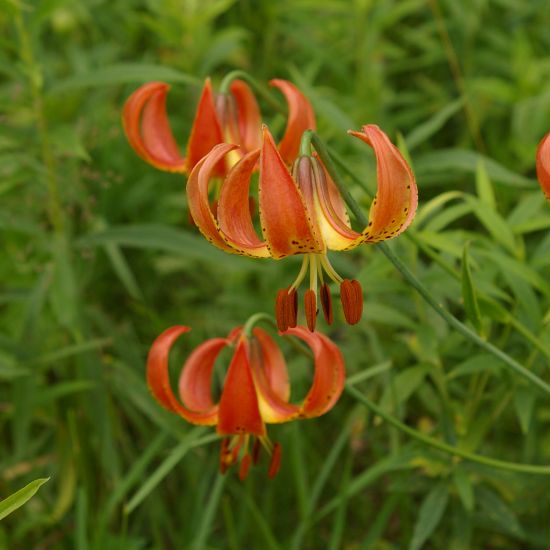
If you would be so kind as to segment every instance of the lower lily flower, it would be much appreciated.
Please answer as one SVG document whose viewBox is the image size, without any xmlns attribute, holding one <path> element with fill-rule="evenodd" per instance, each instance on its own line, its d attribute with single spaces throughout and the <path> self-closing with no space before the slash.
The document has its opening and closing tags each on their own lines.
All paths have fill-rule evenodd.
<svg viewBox="0 0 550 550">
<path fill-rule="evenodd" d="M 407 228 L 413 219 L 417 205 L 417 189 L 413 173 L 403 156 L 377 125 L 365 125 L 360 132 L 348 132 L 373 148 L 377 163 L 377 193 L 370 210 L 368 226 L 359 232 L 352 229 L 343 199 L 320 160 L 314 156 L 304 155 L 297 158 L 290 172 L 281 156 L 268 129 L 264 125 L 262 147 L 245 155 L 228 173 L 222 185 L 216 212 L 211 209 L 208 200 L 209 181 L 218 163 L 236 147 L 229 144 L 219 144 L 195 166 L 188 179 L 187 194 L 191 214 L 201 232 L 211 243 L 227 252 L 261 258 L 281 259 L 289 255 L 304 254 L 302 266 L 296 279 L 290 286 L 279 291 L 276 302 L 276 316 L 279 329 L 283 331 L 297 324 L 297 290 L 309 271 L 309 286 L 304 298 L 307 325 L 312 332 L 315 328 L 319 295 L 326 322 L 332 324 L 333 314 L 330 290 L 324 276 L 340 285 L 341 300 L 346 321 L 350 324 L 356 324 L 361 318 L 363 305 L 362 291 L 358 281 L 342 278 L 331 265 L 327 255 L 328 250 L 349 250 L 363 243 L 374 243 L 395 237 Z M 248 204 L 250 181 L 259 161 L 259 213 L 262 238 L 256 233 Z"/>
<path fill-rule="evenodd" d="M 550 200 L 550 133 L 548 133 L 541 141 L 538 147 L 536 158 L 536 169 L 538 180 L 547 199 Z"/>
<path fill-rule="evenodd" d="M 229 94 L 214 95 L 210 79 L 206 79 L 197 108 L 188 143 L 186 157 L 182 156 L 171 129 L 166 112 L 166 99 L 169 85 L 162 82 L 153 82 L 143 85 L 127 99 L 123 112 L 123 126 L 130 145 L 142 159 L 160 170 L 187 173 L 216 145 L 224 142 L 238 145 L 240 149 L 214 167 L 213 175 L 224 176 L 230 168 L 242 155 L 261 146 L 261 116 L 255 96 L 248 85 L 243 80 L 233 80 L 229 88 Z M 288 104 L 288 118 L 286 131 L 279 145 L 279 151 L 287 163 L 292 163 L 298 153 L 301 136 L 306 129 L 315 129 L 315 119 L 313 109 L 303 94 L 289 81 L 275 79 L 269 83 L 283 92 Z"/>
<path fill-rule="evenodd" d="M 240 327 L 234 330 L 225 338 L 215 338 L 205 341 L 192 352 L 184 364 L 179 377 L 179 400 L 170 386 L 168 363 L 170 350 L 179 337 L 191 329 L 185 326 L 174 326 L 163 332 L 155 341 L 150 350 L 147 363 L 147 381 L 152 394 L 162 406 L 193 424 L 215 426 L 218 434 L 223 437 L 220 458 L 221 473 L 240 460 L 239 477 L 245 479 L 251 464 L 258 462 L 261 447 L 271 456 L 268 472 L 270 479 L 278 473 L 281 459 L 281 447 L 279 443 L 272 443 L 267 434 L 265 423 L 282 423 L 298 419 L 318 417 L 329 411 L 341 396 L 345 379 L 345 369 L 342 356 L 337 346 L 327 337 L 319 333 L 312 333 L 302 327 L 289 328 L 283 335 L 301 338 L 311 349 L 314 361 L 314 373 L 312 385 L 301 405 L 289 402 L 290 388 L 286 364 L 282 353 L 268 333 L 259 328 L 254 328 L 249 338 Z M 226 374 L 218 404 L 213 402 L 211 391 L 214 364 L 221 350 L 227 346 L 234 346 L 234 353 Z"/>
</svg>

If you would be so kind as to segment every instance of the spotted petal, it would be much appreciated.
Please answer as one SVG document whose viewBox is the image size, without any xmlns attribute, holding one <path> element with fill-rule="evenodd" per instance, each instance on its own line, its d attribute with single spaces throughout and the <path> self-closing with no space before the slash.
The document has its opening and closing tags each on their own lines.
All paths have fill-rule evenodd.
<svg viewBox="0 0 550 550">
<path fill-rule="evenodd" d="M 238 147 L 236 145 L 226 144 L 218 144 L 210 152 L 198 162 L 191 172 L 188 179 L 186 189 L 190 213 L 195 223 L 206 239 L 219 248 L 227 252 L 239 253 L 233 247 L 229 245 L 222 235 L 219 225 L 213 213 L 209 202 L 208 191 L 210 180 L 216 168 L 223 159 L 224 155 Z"/>
<path fill-rule="evenodd" d="M 261 436 L 265 435 L 265 426 L 261 417 L 252 373 L 248 357 L 246 341 L 243 337 L 238 343 L 233 357 L 227 372 L 219 405 L 217 432 L 222 435 L 242 434 L 246 433 Z"/>
<path fill-rule="evenodd" d="M 343 390 L 345 381 L 345 371 L 344 360 L 338 347 L 326 336 L 318 332 L 311 332 L 303 326 L 287 329 L 284 334 L 298 337 L 306 342 L 313 352 L 314 358 L 314 376 L 313 383 L 300 409 L 300 415 L 307 418 L 321 416 L 330 410 L 338 400 Z"/>
<path fill-rule="evenodd" d="M 182 326 L 174 326 L 164 331 L 154 342 L 149 353 L 147 363 L 147 382 L 154 397 L 164 408 L 181 416 L 190 423 L 201 425 L 216 425 L 218 417 L 216 407 L 209 407 L 196 411 L 188 409 L 178 401 L 171 388 L 169 374 L 168 362 L 170 350 L 177 339 L 183 334 L 189 331 L 190 327 Z M 193 404 L 208 404 L 202 396 Z M 204 396 L 204 387 L 197 393 Z"/>
<path fill-rule="evenodd" d="M 279 153 L 268 129 L 264 125 L 263 134 L 263 142 L 260 159 L 259 198 L 262 231 L 272 257 L 278 259 L 294 254 L 300 254 L 310 252 L 324 252 L 324 246 L 318 235 L 315 234 L 311 218 L 308 212 L 302 195 Z"/>
<path fill-rule="evenodd" d="M 291 83 L 285 80 L 278 79 L 270 80 L 270 85 L 276 87 L 283 93 L 288 104 L 288 116 L 286 129 L 283 137 L 278 146 L 280 154 L 287 165 L 291 165 L 298 156 L 301 138 L 303 133 L 308 129 L 315 130 L 316 126 L 315 113 L 308 99 Z"/>
<path fill-rule="evenodd" d="M 231 169 L 222 186 L 218 203 L 217 215 L 220 229 L 226 242 L 241 253 L 255 257 L 269 257 L 270 253 L 266 242 L 260 239 L 254 228 L 249 203 L 250 180 L 260 154 L 260 150 L 255 150 L 245 156 Z"/>
<path fill-rule="evenodd" d="M 543 191 L 547 199 L 550 200 L 550 132 L 541 141 L 538 147 L 536 158 L 536 168 L 537 176 Z"/>
<path fill-rule="evenodd" d="M 386 134 L 376 125 L 364 125 L 361 132 L 348 132 L 353 136 L 357 137 L 372 147 L 376 156 L 377 168 L 377 193 L 374 199 L 369 215 L 369 226 L 363 233 L 366 242 L 376 242 L 385 240 L 398 235 L 409 226 L 416 212 L 418 197 L 418 193 L 414 175 L 410 167 L 398 149 L 390 141 Z"/>
</svg>

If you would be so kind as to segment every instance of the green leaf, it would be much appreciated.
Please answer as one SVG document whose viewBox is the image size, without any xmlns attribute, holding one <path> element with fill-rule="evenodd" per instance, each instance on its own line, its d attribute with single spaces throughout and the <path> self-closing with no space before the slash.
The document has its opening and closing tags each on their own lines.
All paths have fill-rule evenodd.
<svg viewBox="0 0 550 550">
<path fill-rule="evenodd" d="M 409 150 L 412 150 L 427 140 L 433 135 L 439 131 L 450 118 L 461 109 L 464 103 L 464 98 L 460 98 L 447 105 L 436 113 L 424 123 L 418 126 L 405 137 L 405 140 Z"/>
<path fill-rule="evenodd" d="M 496 525 L 502 532 L 521 537 L 525 534 L 514 512 L 501 498 L 497 493 L 482 486 L 478 492 L 478 500 L 481 508 L 484 514 L 490 522 Z"/>
<path fill-rule="evenodd" d="M 243 265 L 243 259 L 223 252 L 210 245 L 202 236 L 166 226 L 153 224 L 138 224 L 134 225 L 113 226 L 101 231 L 89 234 L 79 239 L 77 243 L 80 247 L 91 246 L 104 246 L 113 243 L 124 246 L 146 249 L 151 249 L 173 253 L 183 256 L 187 259 L 201 260 L 217 264 L 221 267 L 226 268 L 241 269 Z M 255 263 L 249 262 L 247 267 L 252 269 Z"/>
<path fill-rule="evenodd" d="M 521 429 L 524 434 L 528 433 L 534 409 L 536 398 L 536 394 L 529 388 L 523 387 L 519 387 L 514 394 L 514 402 L 517 415 L 520 423 Z"/>
<path fill-rule="evenodd" d="M 406 401 L 418 388 L 422 383 L 430 368 L 425 365 L 419 365 L 417 366 L 408 368 L 396 375 L 392 382 L 389 383 L 385 390 L 380 403 L 380 407 L 388 411 L 394 409 L 398 406 Z"/>
<path fill-rule="evenodd" d="M 422 503 L 417 521 L 415 525 L 413 536 L 408 550 L 419 550 L 430 537 L 439 523 L 442 517 L 448 502 L 449 493 L 447 487 L 444 483 L 439 483 L 431 490 Z"/>
<path fill-rule="evenodd" d="M 0 520 L 1 520 L 23 505 L 34 496 L 41 486 L 51 478 L 40 478 L 33 481 L 21 489 L 0 502 Z"/>
<path fill-rule="evenodd" d="M 464 309 L 468 319 L 470 320 L 479 334 L 482 334 L 483 330 L 482 322 L 476 293 L 472 280 L 471 272 L 469 262 L 469 243 L 466 243 L 464 247 L 462 261 L 462 296 L 464 305 Z"/>
<path fill-rule="evenodd" d="M 486 169 L 484 161 L 480 158 L 476 167 L 476 186 L 477 194 L 481 202 L 487 204 L 492 210 L 496 211 L 497 209 L 494 191 Z"/>
<path fill-rule="evenodd" d="M 197 86 L 201 84 L 200 80 L 194 77 L 171 68 L 157 65 L 141 63 L 123 63 L 121 64 L 116 64 L 93 70 L 82 74 L 71 77 L 53 86 L 49 91 L 50 94 L 55 94 L 66 91 L 80 89 L 89 87 L 108 86 L 130 83 L 144 83 L 150 81 L 159 81 L 180 83 Z"/>
<path fill-rule="evenodd" d="M 487 204 L 470 195 L 465 195 L 465 201 L 471 204 L 475 215 L 491 235 L 495 241 L 499 243 L 510 252 L 514 256 L 518 256 L 518 249 L 512 229 L 496 210 L 489 208 Z"/>
<path fill-rule="evenodd" d="M 472 174 L 475 174 L 480 159 L 484 162 L 488 175 L 493 181 L 513 187 L 525 189 L 532 189 L 536 182 L 512 171 L 495 161 L 489 158 L 472 151 L 459 149 L 444 149 L 415 156 L 415 171 L 418 179 L 420 182 L 425 175 L 447 173 L 450 171 L 459 171 Z"/>
<path fill-rule="evenodd" d="M 474 509 L 475 505 L 474 493 L 471 481 L 466 472 L 462 468 L 458 467 L 453 473 L 453 479 L 457 492 L 465 510 L 471 513 Z"/>
<path fill-rule="evenodd" d="M 454 378 L 479 372 L 490 371 L 497 374 L 501 366 L 505 366 L 503 362 L 494 356 L 486 353 L 475 355 L 458 364 L 448 375 L 448 379 L 450 380 Z"/>
</svg>

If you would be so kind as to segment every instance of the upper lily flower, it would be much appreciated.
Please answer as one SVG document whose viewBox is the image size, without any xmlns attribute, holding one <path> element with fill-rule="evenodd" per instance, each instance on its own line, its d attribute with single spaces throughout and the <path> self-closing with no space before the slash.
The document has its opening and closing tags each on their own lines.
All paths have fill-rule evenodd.
<svg viewBox="0 0 550 550">
<path fill-rule="evenodd" d="M 214 95 L 210 79 L 206 79 L 198 104 L 187 147 L 186 156 L 181 154 L 168 120 L 166 109 L 166 99 L 169 85 L 162 82 L 153 82 L 143 85 L 131 95 L 124 106 L 123 117 L 123 126 L 130 145 L 142 159 L 159 169 L 171 172 L 188 173 L 215 145 L 226 142 L 239 146 L 238 150 L 215 166 L 212 172 L 216 176 L 224 176 L 228 170 L 240 157 L 261 146 L 261 115 L 254 94 L 245 82 L 237 79 L 232 81 L 227 94 Z M 290 165 L 297 156 L 302 133 L 306 130 L 315 128 L 315 119 L 313 109 L 303 94 L 289 81 L 275 79 L 269 83 L 282 92 L 288 104 L 288 118 L 286 131 L 279 145 L 280 155 Z"/>
<path fill-rule="evenodd" d="M 337 346 L 321 333 L 312 333 L 301 327 L 289 329 L 285 334 L 301 338 L 312 350 L 314 361 L 314 374 L 312 386 L 301 404 L 289 403 L 290 388 L 285 360 L 272 338 L 262 329 L 254 328 L 250 338 L 240 328 L 232 331 L 226 338 L 209 339 L 197 347 L 186 360 L 179 377 L 179 400 L 174 394 L 170 384 L 168 366 L 169 353 L 176 340 L 191 329 L 185 326 L 174 326 L 163 332 L 155 341 L 150 350 L 147 363 L 147 380 L 152 394 L 163 407 L 179 415 L 192 424 L 216 426 L 217 433 L 223 436 L 220 459 L 220 468 L 223 473 L 241 457 L 239 476 L 244 480 L 252 462 L 257 463 L 262 445 L 271 457 L 268 475 L 273 478 L 278 472 L 281 456 L 281 444 L 271 442 L 266 431 L 265 423 L 280 423 L 303 418 L 313 418 L 328 412 L 340 398 L 345 379 L 345 369 L 342 356 Z M 211 392 L 214 364 L 221 350 L 227 346 L 234 346 L 234 353 L 226 374 L 218 404 L 213 403 Z"/>
<path fill-rule="evenodd" d="M 302 268 L 293 284 L 278 293 L 276 304 L 277 321 L 280 330 L 295 326 L 297 314 L 297 290 L 309 269 L 309 288 L 305 294 L 305 310 L 308 327 L 314 331 L 317 312 L 317 298 L 319 294 L 326 321 L 331 324 L 333 316 L 330 292 L 324 276 L 339 284 L 342 304 L 346 320 L 351 324 L 357 323 L 361 317 L 363 304 L 361 287 L 357 281 L 344 279 L 334 270 L 327 256 L 327 250 L 349 250 L 363 243 L 375 243 L 397 236 L 408 227 L 414 216 L 417 205 L 417 188 L 412 171 L 400 152 L 376 125 L 365 125 L 360 132 L 349 132 L 373 148 L 377 164 L 377 193 L 370 210 L 368 226 L 358 233 L 351 227 L 343 199 L 320 160 L 314 156 L 305 155 L 298 158 L 290 171 L 276 146 L 268 129 L 264 126 L 261 150 L 250 151 L 229 171 L 222 185 L 216 213 L 211 209 L 208 200 L 209 181 L 220 161 L 235 149 L 235 145 L 219 144 L 195 166 L 188 179 L 187 193 L 190 212 L 200 230 L 211 243 L 228 252 L 256 257 L 280 259 L 290 255 L 304 254 Z M 262 238 L 255 231 L 248 203 L 251 176 L 259 162 L 259 209 Z"/>
<path fill-rule="evenodd" d="M 536 158 L 536 166 L 537 176 L 543 191 L 547 199 L 550 200 L 550 133 L 548 133 L 541 141 L 538 147 Z"/>
</svg>

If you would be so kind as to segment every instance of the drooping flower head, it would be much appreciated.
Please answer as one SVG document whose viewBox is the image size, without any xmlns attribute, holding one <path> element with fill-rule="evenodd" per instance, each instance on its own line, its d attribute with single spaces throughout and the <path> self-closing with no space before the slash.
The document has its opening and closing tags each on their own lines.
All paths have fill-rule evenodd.
<svg viewBox="0 0 550 550">
<path fill-rule="evenodd" d="M 153 82 L 143 85 L 127 99 L 123 112 L 123 126 L 130 145 L 141 158 L 158 169 L 170 172 L 189 173 L 199 161 L 218 143 L 231 143 L 240 147 L 218 163 L 212 171 L 212 175 L 223 177 L 232 165 L 244 155 L 261 147 L 261 116 L 257 101 L 250 87 L 242 80 L 236 79 L 231 82 L 228 93 L 214 94 L 210 80 L 206 78 L 197 107 L 186 150 L 187 155 L 183 156 L 171 129 L 166 110 L 166 102 L 169 85 L 162 82 Z M 276 79 L 269 83 L 282 92 L 288 104 L 288 117 L 286 131 L 279 145 L 280 154 L 289 165 L 296 158 L 302 133 L 306 130 L 315 128 L 314 114 L 309 103 L 297 88 L 288 81 Z"/>
<path fill-rule="evenodd" d="M 184 363 L 178 382 L 179 400 L 170 386 L 168 361 L 171 348 L 179 337 L 190 330 L 187 326 L 174 326 L 163 332 L 155 341 L 150 350 L 147 363 L 147 381 L 152 394 L 162 406 L 193 424 L 215 426 L 217 433 L 223 437 L 220 458 L 221 473 L 240 460 L 239 474 L 242 480 L 247 476 L 250 464 L 257 463 L 262 446 L 271 457 L 268 473 L 269 477 L 274 477 L 280 468 L 281 446 L 277 443 L 273 444 L 267 434 L 266 423 L 281 423 L 299 419 L 318 417 L 329 411 L 340 397 L 345 379 L 345 369 L 341 352 L 331 340 L 319 332 L 312 333 L 302 327 L 291 328 L 283 334 L 301 339 L 311 348 L 314 362 L 313 383 L 303 402 L 298 404 L 290 403 L 290 385 L 284 356 L 268 333 L 259 328 L 254 328 L 251 337 L 247 337 L 241 329 L 235 329 L 225 338 L 209 339 L 197 347 Z M 235 349 L 228 367 L 218 403 L 214 403 L 211 392 L 214 364 L 222 349 L 229 345 Z"/>
<path fill-rule="evenodd" d="M 538 179 L 546 198 L 550 201 L 550 132 L 540 141 L 536 156 L 536 170 Z"/>
<path fill-rule="evenodd" d="M 331 265 L 327 255 L 328 250 L 349 250 L 363 243 L 375 243 L 397 236 L 409 226 L 415 214 L 417 203 L 417 190 L 414 175 L 402 155 L 377 125 L 365 125 L 360 132 L 349 132 L 374 149 L 377 165 L 377 193 L 370 210 L 368 226 L 357 232 L 351 227 L 342 196 L 322 163 L 316 156 L 301 155 L 289 170 L 268 129 L 264 125 L 261 149 L 248 152 L 228 173 L 222 185 L 216 212 L 211 209 L 208 200 L 209 183 L 217 164 L 237 147 L 229 144 L 219 144 L 195 166 L 188 179 L 187 192 L 190 211 L 199 229 L 211 243 L 227 252 L 259 258 L 281 259 L 291 255 L 303 254 L 303 263 L 296 280 L 278 293 L 276 303 L 277 320 L 280 331 L 295 326 L 297 321 L 297 290 L 309 271 L 309 287 L 304 297 L 306 319 L 311 332 L 315 328 L 318 298 L 321 303 L 326 321 L 331 324 L 333 316 L 331 297 L 327 279 L 340 284 L 340 294 L 346 320 L 351 324 L 358 323 L 362 313 L 362 291 L 358 281 L 342 278 Z M 259 210 L 261 237 L 256 232 L 248 204 L 252 174 L 259 163 Z"/>
</svg>

